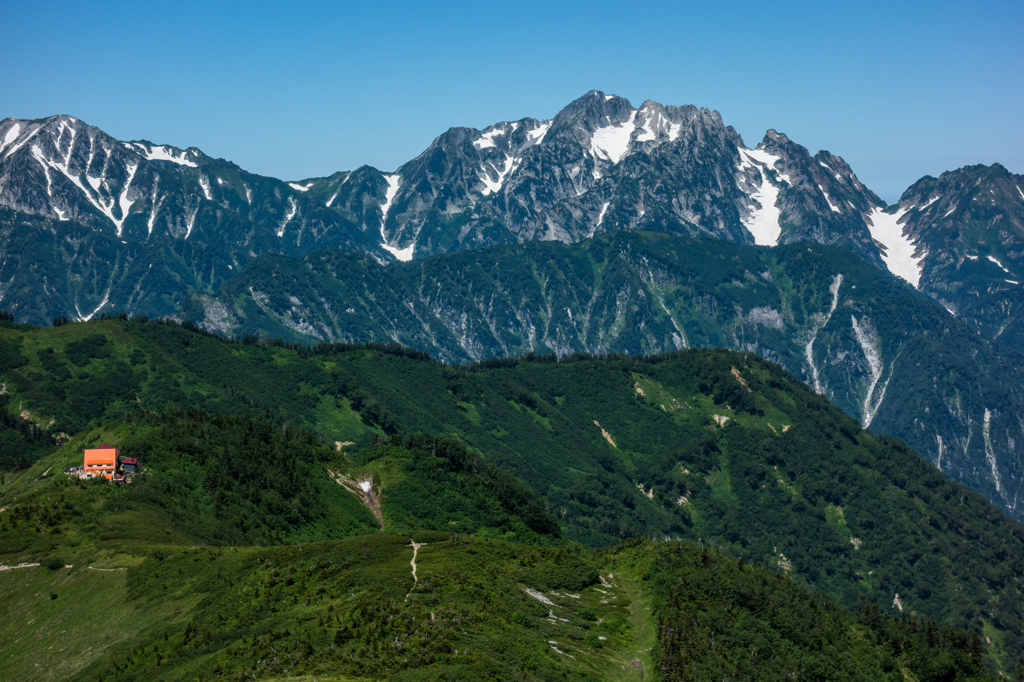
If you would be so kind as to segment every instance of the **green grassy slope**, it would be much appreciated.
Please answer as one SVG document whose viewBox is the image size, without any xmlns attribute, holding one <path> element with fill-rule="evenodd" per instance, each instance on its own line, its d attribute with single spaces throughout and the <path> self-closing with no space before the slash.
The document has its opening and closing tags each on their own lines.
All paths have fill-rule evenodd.
<svg viewBox="0 0 1024 682">
<path fill-rule="evenodd" d="M 790 679 L 795 670 L 809 680 L 987 680 L 980 642 L 966 633 L 871 613 L 852 615 L 826 598 L 814 597 L 765 567 L 740 567 L 730 559 L 686 543 L 642 543 L 589 557 L 554 548 L 540 548 L 445 533 L 381 534 L 322 543 L 267 548 L 160 546 L 146 555 L 124 553 L 87 564 L 51 570 L 41 566 L 0 572 L 5 656 L 0 657 L 0 676 L 6 679 L 201 680 L 224 678 L 348 680 L 357 679 L 438 680 L 499 679 L 548 680 L 707 679 L 707 673 L 750 679 Z"/>
<path fill-rule="evenodd" d="M 430 433 L 459 438 L 481 462 L 511 470 L 542 498 L 566 538 L 597 547 L 640 535 L 686 539 L 712 545 L 726 555 L 771 566 L 812 588 L 827 591 L 851 609 L 862 594 L 891 614 L 903 612 L 985 632 L 1006 661 L 1024 652 L 1021 589 L 1024 561 L 1023 530 L 979 496 L 945 480 L 940 473 L 899 442 L 873 436 L 779 368 L 753 356 L 722 351 L 694 351 L 654 358 L 496 360 L 465 368 L 444 367 L 413 351 L 339 347 L 308 350 L 230 343 L 171 325 L 108 320 L 49 329 L 6 326 L 1 334 L 31 362 L 2 375 L 10 391 L 8 410 L 24 404 L 36 419 L 88 423 L 176 405 L 230 414 L 268 415 L 277 423 L 305 426 L 352 455 L 350 464 L 383 481 L 384 519 L 393 529 L 412 528 L 410 520 L 456 521 L 457 530 L 527 541 L 531 524 L 513 519 L 501 503 L 486 513 L 459 515 L 459 509 L 481 509 L 482 498 L 470 493 L 424 510 L 415 504 L 437 490 L 474 489 L 456 472 L 424 458 L 425 472 L 447 471 L 441 484 L 427 475 L 410 484 L 405 474 L 423 457 L 389 434 Z M 180 523 L 190 541 L 277 542 L 328 538 L 312 533 L 317 524 L 262 525 L 244 525 L 267 535 L 217 538 L 199 524 Z M 216 467 L 201 464 L 203 483 L 181 493 L 178 514 L 200 514 L 210 507 L 217 485 Z M 66 385 L 117 376 L 133 382 L 129 393 L 99 392 L 87 415 Z M 68 379 L 46 371 L 34 350 L 48 346 L 68 370 Z M 308 464 L 322 483 L 332 483 L 326 454 Z M 47 402 L 38 396 L 63 388 L 64 399 Z M 404 508 L 386 506 L 389 484 L 396 504 L 404 498 Z M 9 482 L 0 501 L 5 506 L 14 492 Z M 267 505 L 253 497 L 248 501 L 266 513 Z M 363 449 L 384 438 L 380 452 Z"/>
</svg>

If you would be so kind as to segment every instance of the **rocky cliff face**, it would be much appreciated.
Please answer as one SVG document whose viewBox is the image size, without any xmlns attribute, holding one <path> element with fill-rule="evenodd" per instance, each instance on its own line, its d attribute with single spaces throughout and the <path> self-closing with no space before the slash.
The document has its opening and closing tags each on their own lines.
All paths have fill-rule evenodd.
<svg viewBox="0 0 1024 682">
<path fill-rule="evenodd" d="M 172 313 L 190 291 L 212 291 L 257 254 L 270 252 L 300 256 L 309 250 L 331 246 L 367 252 L 383 259 L 388 255 L 377 246 L 377 194 L 383 196 L 387 182 L 380 173 L 368 167 L 308 183 L 288 183 L 251 174 L 224 160 L 212 159 L 193 147 L 186 150 L 144 142 L 121 142 L 69 115 L 33 121 L 5 120 L 0 123 L 0 264 L 0 304 L 26 321 L 46 322 L 60 314 L 84 320 L 104 310 L 154 315 Z"/>
<path fill-rule="evenodd" d="M 370 257 L 330 250 L 309 255 L 300 261 L 265 255 L 213 296 L 194 296 L 185 310 L 185 317 L 228 335 L 258 334 L 300 341 L 391 341 L 427 351 L 450 363 L 529 353 L 656 353 L 694 347 L 726 347 L 756 353 L 785 367 L 871 429 L 902 438 L 952 477 L 983 493 L 1017 519 L 1022 469 L 1015 447 L 1024 421 L 1024 357 L 1008 348 L 997 347 L 901 282 L 847 251 L 804 243 L 769 249 L 648 232 L 620 231 L 572 247 L 551 242 L 458 253 L 384 267 Z"/>
<path fill-rule="evenodd" d="M 549 122 L 531 119 L 497 124 L 484 130 L 452 129 L 437 139 L 425 153 L 395 171 L 395 200 L 388 205 L 386 240 L 406 258 L 498 244 L 540 240 L 572 243 L 616 229 L 656 229 L 685 235 L 711 237 L 738 243 L 776 244 L 810 240 L 849 248 L 874 262 L 881 263 L 864 216 L 885 203 L 861 184 L 844 160 L 824 152 L 816 156 L 772 130 L 756 149 L 747 149 L 739 135 L 716 112 L 691 106 L 677 107 L 646 101 L 638 109 L 622 98 L 594 91 L 573 102 Z"/>
<path fill-rule="evenodd" d="M 46 322 L 60 314 L 81 320 L 104 311 L 156 315 L 171 313 L 191 291 L 211 292 L 256 255 L 273 252 L 297 257 L 328 246 L 366 253 L 383 262 L 497 245 L 541 241 L 573 243 L 616 229 L 646 229 L 765 245 L 810 240 L 847 248 L 881 265 L 865 217 L 883 205 L 842 160 L 823 151 L 816 156 L 772 130 L 756 149 L 747 149 L 739 135 L 712 110 L 645 102 L 637 109 L 623 98 L 594 91 L 569 104 L 551 120 L 526 119 L 499 123 L 482 130 L 451 128 L 419 156 L 387 175 L 369 167 L 291 183 L 259 176 L 193 148 L 183 149 L 140 141 L 123 143 L 69 115 L 31 121 L 6 119 L 0 123 L 0 206 L 10 211 L 0 216 L 1 304 L 25 321 Z"/>
<path fill-rule="evenodd" d="M 985 335 L 1024 350 L 1024 326 L 1021 319 L 1024 300 L 1024 176 L 1014 175 L 998 164 L 988 167 L 977 165 L 945 173 L 938 178 L 924 177 L 904 192 L 892 217 L 897 220 L 902 239 L 887 260 L 920 273 L 918 288 L 942 304 L 955 316 Z"/>
</svg>

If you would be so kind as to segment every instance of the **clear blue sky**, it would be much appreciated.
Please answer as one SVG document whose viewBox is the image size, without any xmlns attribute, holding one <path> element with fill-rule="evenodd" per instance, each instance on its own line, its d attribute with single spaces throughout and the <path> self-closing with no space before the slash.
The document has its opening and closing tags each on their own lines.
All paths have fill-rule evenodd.
<svg viewBox="0 0 1024 682">
<path fill-rule="evenodd" d="M 69 113 L 116 136 L 199 148 L 255 172 L 293 180 L 369 164 L 388 172 L 413 157 L 449 126 L 478 127 L 526 116 L 547 118 L 591 88 L 622 95 L 636 106 L 648 98 L 666 104 L 694 104 L 718 110 L 751 147 L 772 127 L 814 151 L 826 149 L 847 159 L 862 180 L 890 203 L 917 178 L 970 164 L 999 162 L 1018 174 L 1024 172 L 1024 1 L 866 3 L 670 2 L 488 3 L 314 2 L 206 2 L 145 3 L 86 2 L 4 3 L 0 117 L 30 118 Z"/>
</svg>

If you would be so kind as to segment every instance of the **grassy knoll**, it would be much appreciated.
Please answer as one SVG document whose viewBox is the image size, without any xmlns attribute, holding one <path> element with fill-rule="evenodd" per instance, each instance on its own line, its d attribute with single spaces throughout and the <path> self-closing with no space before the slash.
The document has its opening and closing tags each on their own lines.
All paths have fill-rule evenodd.
<svg viewBox="0 0 1024 682">
<path fill-rule="evenodd" d="M 707 679 L 706 675 L 738 675 L 745 679 L 782 679 L 797 670 L 807 679 L 856 680 L 986 680 L 978 637 L 928 623 L 891 619 L 867 608 L 860 616 L 808 592 L 764 567 L 738 565 L 730 559 L 686 543 L 640 543 L 596 555 L 423 530 L 419 533 L 381 534 L 320 543 L 263 548 L 163 546 L 147 555 L 108 556 L 106 570 L 85 566 L 52 570 L 42 566 L 2 572 L 4 653 L 0 673 L 5 679 L 210 680 L 217 678 L 455 680 L 478 679 L 575 680 Z M 412 572 L 413 542 L 417 543 L 415 581 Z"/>
</svg>

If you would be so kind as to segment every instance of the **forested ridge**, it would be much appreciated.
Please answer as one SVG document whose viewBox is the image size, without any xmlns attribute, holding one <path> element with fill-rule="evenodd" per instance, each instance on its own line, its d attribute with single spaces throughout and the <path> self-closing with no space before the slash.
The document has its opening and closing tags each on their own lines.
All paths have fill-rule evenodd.
<svg viewBox="0 0 1024 682">
<path fill-rule="evenodd" d="M 63 541 L 92 552 L 103 543 L 153 542 L 137 521 L 168 530 L 157 539 L 164 544 L 267 545 L 324 542 L 380 531 L 366 506 L 332 477 L 338 474 L 371 481 L 380 498 L 386 534 L 430 532 L 563 547 L 574 554 L 640 537 L 689 541 L 785 578 L 785 585 L 825 594 L 856 615 L 862 596 L 889 618 L 910 617 L 980 635 L 989 660 L 1011 672 L 1022 649 L 1020 583 L 1024 559 L 1021 528 L 978 495 L 952 482 L 901 442 L 871 434 L 777 365 L 747 354 L 721 350 L 689 351 L 653 356 L 528 356 L 453 368 L 401 347 L 341 345 L 302 347 L 253 339 L 231 342 L 174 324 L 110 319 L 45 329 L 9 325 L 2 336 L 15 359 L 3 374 L 9 410 L 22 406 L 36 423 L 81 428 L 59 452 L 6 477 L 0 507 L 19 497 L 15 525 L 4 525 L 8 562 L 60 553 Z M 67 485 L 46 468 L 80 461 L 82 447 L 105 441 L 143 458 L 149 472 L 121 490 L 98 485 L 73 488 L 90 502 L 69 502 L 69 487 L 55 509 L 38 500 L 46 485 Z M 80 406 L 68 384 L 105 387 Z"/>
<path fill-rule="evenodd" d="M 654 354 L 688 348 L 725 347 L 757 354 L 778 363 L 872 430 L 903 439 L 951 478 L 967 484 L 1022 522 L 1017 490 L 1024 480 L 1024 465 L 1014 445 L 1024 437 L 1024 356 L 995 333 L 983 337 L 974 325 L 905 283 L 844 249 L 802 242 L 767 248 L 654 232 L 622 229 L 574 245 L 542 242 L 453 253 L 384 266 L 368 256 L 330 249 L 297 259 L 265 254 L 230 279 L 215 296 L 195 294 L 180 316 L 225 334 L 266 335 L 304 343 L 394 340 L 454 364 L 532 353 Z M 984 297 L 1000 320 L 1012 310 L 994 304 L 1018 288 L 999 279 L 999 286 Z M 958 277 L 981 267 L 999 272 L 994 262 L 956 256 Z"/>
</svg>

